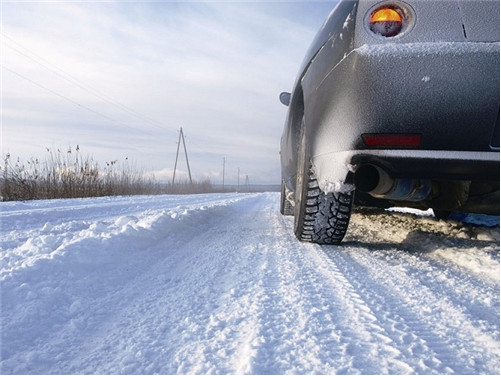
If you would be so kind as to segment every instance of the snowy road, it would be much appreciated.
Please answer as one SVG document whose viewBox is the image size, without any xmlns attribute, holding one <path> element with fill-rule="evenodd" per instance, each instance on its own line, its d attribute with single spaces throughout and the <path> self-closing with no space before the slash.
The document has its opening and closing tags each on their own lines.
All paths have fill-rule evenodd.
<svg viewBox="0 0 501 376">
<path fill-rule="evenodd" d="M 292 235 L 293 220 L 278 213 L 279 195 L 275 193 L 180 196 L 145 196 L 1 204 L 1 373 L 33 374 L 78 373 L 121 374 L 226 373 L 407 374 L 499 374 L 500 318 L 499 227 L 474 226 L 404 213 L 355 212 L 344 244 L 338 247 L 299 243 Z"/>
</svg>

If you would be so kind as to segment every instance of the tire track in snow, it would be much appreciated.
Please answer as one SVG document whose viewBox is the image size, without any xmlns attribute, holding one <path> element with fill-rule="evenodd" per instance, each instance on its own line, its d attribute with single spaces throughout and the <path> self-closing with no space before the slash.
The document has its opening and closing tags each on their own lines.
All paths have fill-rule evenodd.
<svg viewBox="0 0 501 376">
<path fill-rule="evenodd" d="M 313 281 L 307 277 L 308 270 L 303 263 L 303 256 L 309 249 L 308 245 L 300 244 L 291 236 L 289 230 L 282 217 L 275 212 L 270 215 L 270 228 L 274 228 L 273 242 L 267 244 L 268 256 L 263 283 L 263 291 L 260 301 L 259 320 L 262 324 L 259 335 L 262 340 L 251 368 L 253 373 L 270 373 L 274 374 L 293 373 L 299 374 L 310 373 L 332 373 L 342 367 L 337 362 L 343 363 L 344 351 L 339 344 L 339 335 L 336 331 L 333 319 L 330 314 L 328 303 Z"/>
<path fill-rule="evenodd" d="M 312 265 L 316 274 L 314 281 L 318 284 L 322 284 L 326 295 L 326 300 L 330 306 L 330 310 L 335 318 L 335 326 L 341 335 L 340 344 L 345 350 L 345 355 L 342 361 L 349 369 L 340 369 L 341 373 L 383 374 L 388 373 L 409 373 L 413 370 L 406 364 L 398 359 L 399 351 L 393 345 L 377 321 L 374 313 L 364 300 L 357 289 L 338 266 L 326 258 L 318 245 L 309 255 L 312 260 Z"/>
<path fill-rule="evenodd" d="M 365 249 L 348 248 L 344 251 L 330 250 L 326 247 L 325 252 L 352 282 L 358 291 L 373 308 L 380 323 L 405 357 L 405 361 L 419 373 L 496 373 L 499 369 L 499 331 L 492 333 L 483 330 L 463 312 L 463 308 L 450 303 L 447 293 L 437 294 L 426 286 L 408 270 L 407 263 L 409 259 L 401 259 L 397 264 L 392 265 Z"/>
<path fill-rule="evenodd" d="M 371 251 L 371 257 L 375 257 L 392 267 L 405 266 L 408 274 L 419 280 L 420 283 L 462 309 L 464 314 L 471 317 L 488 332 L 499 333 L 499 309 L 493 309 L 499 306 L 499 228 L 490 228 L 451 221 L 438 220 L 432 217 L 419 217 L 406 213 L 386 213 L 369 211 L 363 214 L 355 213 L 346 244 Z"/>
<path fill-rule="evenodd" d="M 263 322 L 267 323 L 264 327 L 263 337 L 269 339 L 259 351 L 261 368 L 255 369 L 256 373 L 266 370 L 273 373 L 314 373 L 318 374 L 347 373 L 385 373 L 390 372 L 405 373 L 412 372 L 411 368 L 396 358 L 399 352 L 392 347 L 370 311 L 353 287 L 326 257 L 322 257 L 320 248 L 315 245 L 298 243 L 291 235 L 291 220 L 282 225 L 278 238 L 283 240 L 275 245 L 274 257 L 269 266 L 270 270 L 266 284 L 268 288 L 263 309 Z"/>
<path fill-rule="evenodd" d="M 447 339 L 454 343 L 449 353 L 456 353 L 459 361 L 450 361 L 457 366 L 452 369 L 459 369 L 461 364 L 466 364 L 463 372 L 469 373 L 482 372 L 499 372 L 499 336 L 500 330 L 499 313 L 499 228 L 490 228 L 467 225 L 453 221 L 444 221 L 429 217 L 419 217 L 405 213 L 385 213 L 369 211 L 354 214 L 351 230 L 345 244 L 354 248 L 360 248 L 361 252 L 347 252 L 351 257 L 346 263 L 351 266 L 356 265 L 357 261 L 364 265 L 381 279 L 382 273 L 392 271 L 386 275 L 395 287 L 408 286 L 409 291 L 406 295 L 413 295 L 413 290 L 422 291 L 416 295 L 431 296 L 428 315 L 441 317 L 441 320 L 432 319 L 433 323 L 431 327 L 436 332 L 441 325 Z M 418 303 L 412 306 L 415 313 L 420 312 Z M 454 324 L 462 329 L 454 329 Z M 375 286 L 381 286 L 376 281 Z"/>
<path fill-rule="evenodd" d="M 415 279 L 418 283 L 434 293 L 438 299 L 445 299 L 462 312 L 481 331 L 495 335 L 497 332 L 497 341 L 499 341 L 500 324 L 499 317 L 499 312 L 492 308 L 500 305 L 500 294 L 499 285 L 492 282 L 488 279 L 479 278 L 474 274 L 467 273 L 456 264 L 442 260 L 425 253 L 406 251 L 394 251 L 390 261 L 384 254 L 377 251 L 370 255 L 391 264 L 399 263 L 406 266 L 408 275 Z"/>
<path fill-rule="evenodd" d="M 249 234 L 262 233 L 262 207 L 269 207 L 269 200 L 264 197 L 242 212 L 234 211 L 231 216 L 212 228 L 216 230 L 224 231 L 225 235 L 215 234 L 207 239 L 199 239 L 200 245 L 209 244 L 214 253 L 207 256 L 211 258 L 203 263 L 219 265 L 224 260 L 224 267 L 220 267 L 207 282 L 213 286 L 206 294 L 215 298 L 215 305 L 207 313 L 195 321 L 206 323 L 199 326 L 199 331 L 192 331 L 195 335 L 195 340 L 185 344 L 182 349 L 175 354 L 174 359 L 178 373 L 249 373 L 249 365 L 253 356 L 258 339 L 256 333 L 260 325 L 257 321 L 258 306 L 257 301 L 260 294 L 260 276 L 265 260 L 265 250 L 259 242 L 249 242 Z"/>
</svg>

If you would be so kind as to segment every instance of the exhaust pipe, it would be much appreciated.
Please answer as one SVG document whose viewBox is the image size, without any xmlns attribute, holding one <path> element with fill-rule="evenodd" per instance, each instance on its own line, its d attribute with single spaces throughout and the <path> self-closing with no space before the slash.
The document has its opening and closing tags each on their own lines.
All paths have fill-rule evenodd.
<svg viewBox="0 0 501 376">
<path fill-rule="evenodd" d="M 367 193 L 376 198 L 388 199 L 398 201 L 422 201 L 429 197 L 432 191 L 432 184 L 430 180 L 426 180 L 402 178 L 393 178 L 384 170 L 378 166 L 370 165 L 363 165 L 356 170 L 355 175 L 355 187 L 360 191 Z"/>
</svg>

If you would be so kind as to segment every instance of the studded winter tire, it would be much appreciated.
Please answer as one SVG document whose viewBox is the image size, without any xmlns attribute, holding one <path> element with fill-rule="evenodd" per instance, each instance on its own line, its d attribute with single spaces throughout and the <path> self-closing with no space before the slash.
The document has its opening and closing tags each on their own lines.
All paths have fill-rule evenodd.
<svg viewBox="0 0 501 376">
<path fill-rule="evenodd" d="M 312 170 L 311 158 L 304 128 L 304 120 L 303 123 L 299 150 L 294 212 L 294 224 L 295 234 L 298 239 L 302 241 L 312 242 L 322 244 L 339 244 L 345 236 L 349 223 L 353 198 L 353 192 L 345 193 L 341 192 L 325 193 L 320 190 L 317 180 Z"/>
</svg>

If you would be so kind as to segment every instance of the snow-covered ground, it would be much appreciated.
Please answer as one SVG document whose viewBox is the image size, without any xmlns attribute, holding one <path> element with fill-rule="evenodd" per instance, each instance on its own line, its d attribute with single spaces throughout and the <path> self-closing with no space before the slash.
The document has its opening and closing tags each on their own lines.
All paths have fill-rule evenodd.
<svg viewBox="0 0 501 376">
<path fill-rule="evenodd" d="M 1 373 L 34 374 L 80 373 L 119 374 L 227 373 L 280 374 L 288 373 L 397 374 L 500 374 L 500 305 L 499 220 L 494 227 L 437 220 L 431 216 L 397 212 L 378 213 L 370 211 L 354 213 L 347 237 L 342 246 L 322 246 L 298 242 L 292 234 L 293 220 L 278 213 L 279 195 L 275 193 L 178 196 L 150 196 L 1 203 Z"/>
</svg>

